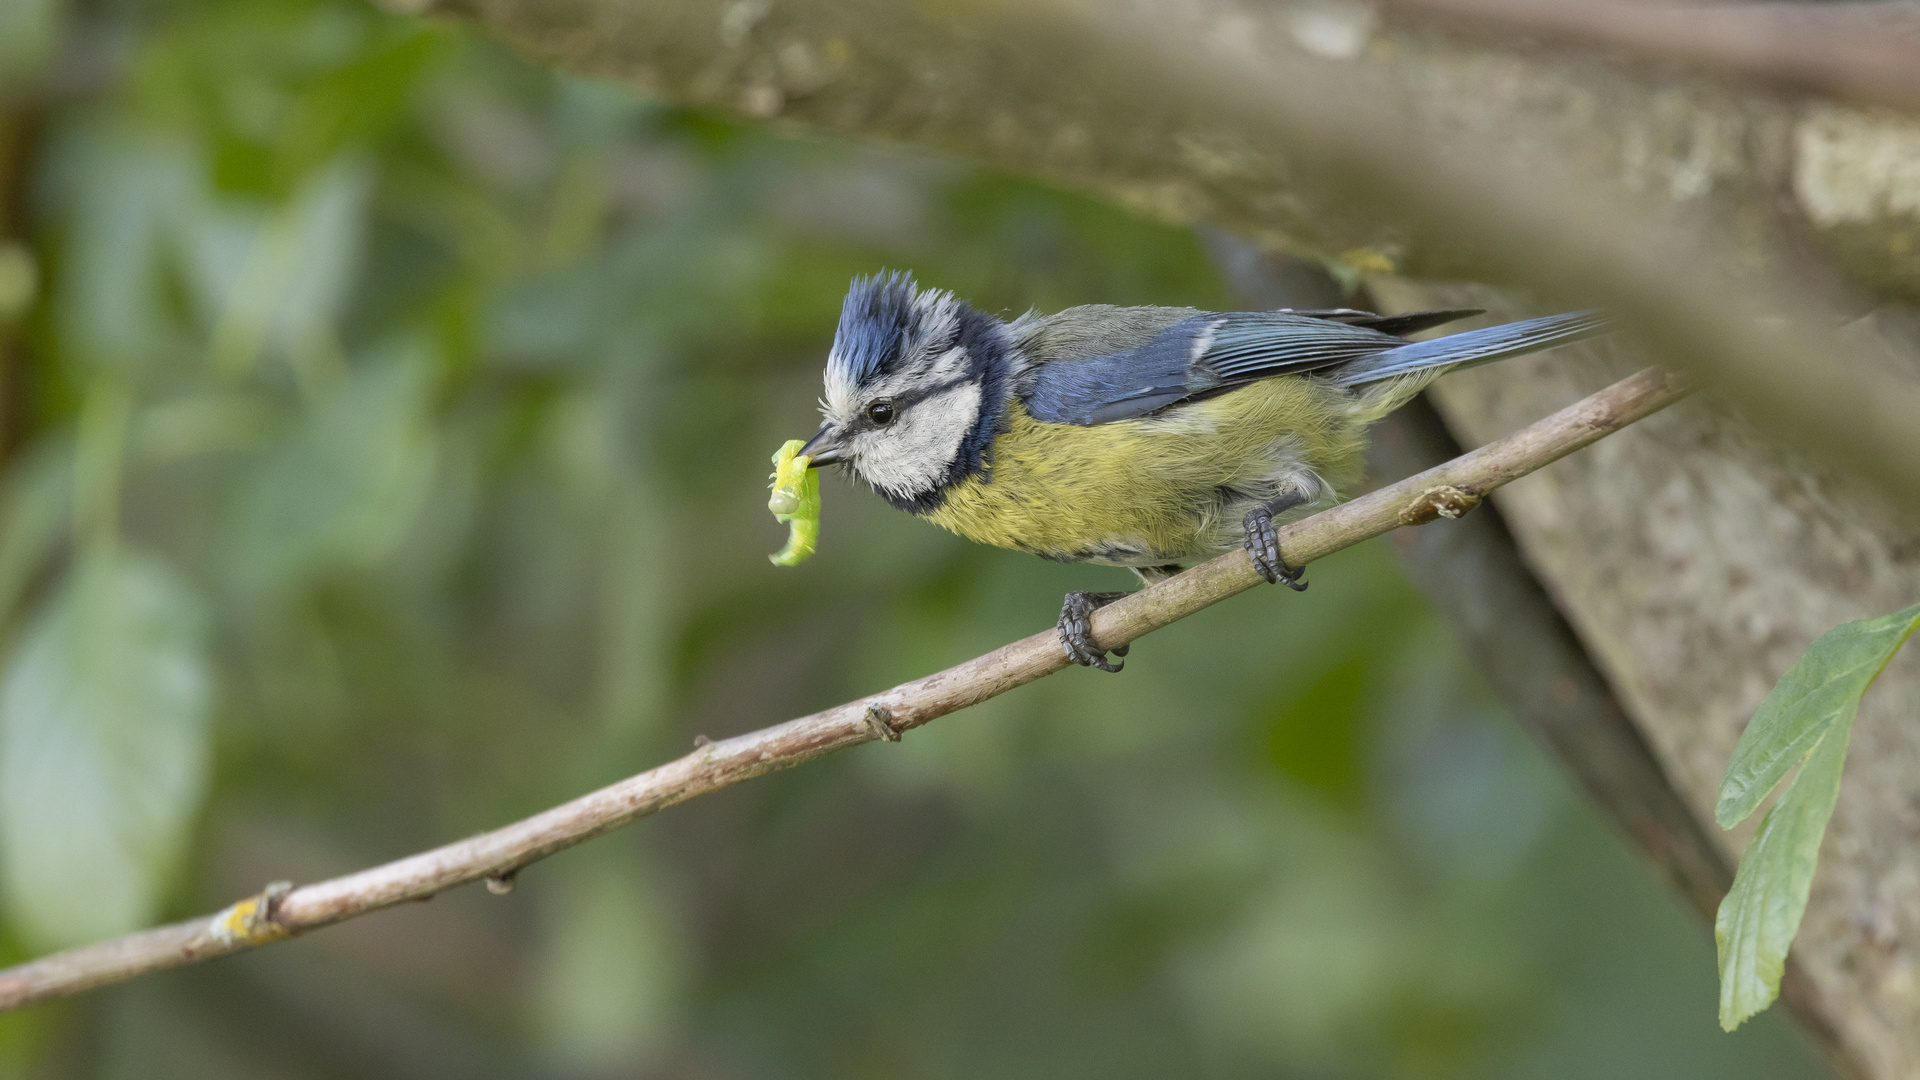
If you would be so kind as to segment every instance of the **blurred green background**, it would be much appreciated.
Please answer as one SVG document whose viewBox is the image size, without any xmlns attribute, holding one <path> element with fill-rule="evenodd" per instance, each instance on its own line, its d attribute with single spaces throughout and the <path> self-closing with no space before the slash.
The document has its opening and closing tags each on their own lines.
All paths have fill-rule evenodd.
<svg viewBox="0 0 1920 1080">
<path fill-rule="evenodd" d="M 1128 575 L 973 547 L 830 481 L 820 555 L 797 571 L 766 563 L 785 535 L 764 511 L 768 454 L 814 427 L 819 367 L 850 275 L 895 266 L 1005 312 L 1089 302 L 1233 305 L 1196 238 L 1067 194 L 948 163 L 788 140 L 528 65 L 490 43 L 341 0 L 0 1 L 0 450 L 5 456 L 0 509 L 0 891 L 7 961 L 215 908 L 272 880 L 326 877 L 498 825 L 688 749 L 925 673 L 1050 624 L 1065 589 L 1127 587 Z M 921 730 L 703 799 L 537 865 L 506 898 L 470 888 L 272 948 L 0 1018 L 0 1076 L 190 1078 L 1803 1077 L 1820 1071 L 1776 1010 L 1732 1037 L 1717 1031 L 1710 937 L 1590 813 L 1504 716 L 1378 542 L 1315 565 L 1311 593 L 1262 590 L 1141 643 L 1122 677 L 1072 670 Z"/>
</svg>

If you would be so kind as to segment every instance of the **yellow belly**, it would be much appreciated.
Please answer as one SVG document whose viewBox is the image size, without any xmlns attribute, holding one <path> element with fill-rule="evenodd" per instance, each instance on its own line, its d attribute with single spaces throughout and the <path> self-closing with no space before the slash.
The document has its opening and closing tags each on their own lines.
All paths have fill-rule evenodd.
<svg viewBox="0 0 1920 1080">
<path fill-rule="evenodd" d="M 1364 427 L 1377 411 L 1358 408 L 1350 395 L 1311 378 L 1278 378 L 1258 382 L 1154 416 L 1084 427 L 1037 422 L 1015 403 L 1009 430 L 995 441 L 990 471 L 957 484 L 927 519 L 971 540 L 1064 560 L 1150 566 L 1209 556 L 1240 542 L 1240 516 L 1254 503 L 1295 485 L 1324 498 L 1358 478 L 1365 444 Z"/>
</svg>

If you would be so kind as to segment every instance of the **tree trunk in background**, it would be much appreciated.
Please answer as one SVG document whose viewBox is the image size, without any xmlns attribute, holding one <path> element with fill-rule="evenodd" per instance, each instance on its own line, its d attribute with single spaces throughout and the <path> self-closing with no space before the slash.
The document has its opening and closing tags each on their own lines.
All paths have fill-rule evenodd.
<svg viewBox="0 0 1920 1080">
<path fill-rule="evenodd" d="M 1705 396 L 1679 405 L 1494 496 L 1527 561 L 1567 617 L 1697 817 L 1734 857 L 1750 835 L 1759 815 L 1732 834 L 1712 826 L 1717 790 L 1734 743 L 1772 683 L 1822 631 L 1847 620 L 1886 614 L 1920 600 L 1920 527 L 1894 513 L 1876 493 L 1767 441 Z M 1920 649 L 1900 653 L 1862 703 L 1844 781 L 1793 958 L 1807 978 L 1817 1007 L 1870 1077 L 1912 1077 L 1920 1067 L 1920 993 L 1913 946 L 1920 934 Z M 1449 376 L 1428 393 L 1463 445 L 1480 445 L 1633 369 L 1625 349 L 1590 346 Z M 1374 285 L 1391 307 L 1472 304 L 1517 317 L 1521 311 L 1491 289 L 1397 283 Z"/>
<path fill-rule="evenodd" d="M 1406 221 L 1384 225 L 1338 187 L 1227 122 L 1112 107 L 1125 73 L 1084 71 L 1070 41 L 1013 32 L 1004 8 L 927 7 L 876 0 L 417 0 L 409 9 L 466 17 L 530 52 L 568 67 L 636 82 L 675 101 L 861 140 L 926 148 L 1072 185 L 1173 221 L 1212 224 L 1361 275 L 1393 307 L 1486 306 L 1505 316 L 1529 314 L 1515 298 L 1481 287 L 1423 285 L 1379 273 L 1515 284 L 1496 258 L 1430 240 Z M 1747 837 L 1712 828 L 1714 793 L 1735 738 L 1766 690 L 1818 634 L 1844 620 L 1888 613 L 1920 599 L 1920 530 L 1865 488 L 1764 439 L 1698 398 L 1515 485 L 1497 497 L 1521 548 L 1704 828 L 1734 854 Z M 1590 57 L 1462 44 L 1432 31 L 1380 23 L 1369 8 L 1348 4 L 1246 8 L 1223 0 L 1145 0 L 1126 9 L 1288 65 L 1345 64 L 1383 80 L 1396 108 L 1426 131 L 1499 140 L 1505 167 L 1521 175 L 1569 168 L 1678 222 L 1712 222 L 1764 260 L 1781 251 L 1821 251 L 1872 304 L 1920 299 L 1920 123 L 1897 116 L 1749 93 L 1708 81 L 1627 68 Z M 1867 696 L 1805 923 L 1795 947 L 1815 1027 L 1832 1029 L 1842 1070 L 1878 1080 L 1920 1075 L 1920 649 L 1907 649 Z M 1482 444 L 1613 380 L 1636 363 L 1623 345 L 1600 345 L 1463 373 L 1438 384 L 1436 404 L 1463 443 Z"/>
</svg>

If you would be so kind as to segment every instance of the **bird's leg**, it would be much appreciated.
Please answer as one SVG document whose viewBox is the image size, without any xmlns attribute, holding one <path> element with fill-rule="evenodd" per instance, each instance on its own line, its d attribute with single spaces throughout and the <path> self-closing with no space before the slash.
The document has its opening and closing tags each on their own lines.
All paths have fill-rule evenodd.
<svg viewBox="0 0 1920 1080">
<path fill-rule="evenodd" d="M 1308 501 L 1306 495 L 1295 490 L 1267 504 L 1259 505 L 1246 513 L 1244 520 L 1244 544 L 1258 573 L 1270 584 L 1283 583 L 1295 591 L 1305 591 L 1308 583 L 1302 580 L 1303 569 L 1290 569 L 1281 558 L 1274 516 Z"/>
<path fill-rule="evenodd" d="M 1090 618 L 1093 611 L 1128 594 L 1124 592 L 1072 592 L 1066 594 L 1057 628 L 1065 650 L 1070 660 L 1078 665 L 1096 667 L 1107 672 L 1119 672 L 1124 665 L 1106 660 L 1108 650 L 1113 656 L 1125 658 L 1131 646 L 1123 645 L 1103 651 L 1091 637 Z M 1179 573 L 1183 567 L 1177 565 L 1131 568 L 1144 584 L 1153 584 Z"/>
<path fill-rule="evenodd" d="M 1129 594 L 1124 592 L 1096 592 L 1077 591 L 1066 593 L 1057 629 L 1068 658 L 1075 664 L 1093 667 L 1109 672 L 1119 672 L 1124 665 L 1107 660 L 1107 652 L 1093 640 L 1089 618 L 1095 610 Z M 1111 650 L 1115 656 L 1124 657 L 1128 651 L 1127 645 Z"/>
</svg>

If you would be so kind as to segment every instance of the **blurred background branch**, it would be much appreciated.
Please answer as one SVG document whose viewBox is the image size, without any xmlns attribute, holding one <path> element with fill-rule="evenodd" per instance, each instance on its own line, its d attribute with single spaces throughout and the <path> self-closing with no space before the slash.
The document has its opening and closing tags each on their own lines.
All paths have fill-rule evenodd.
<svg viewBox="0 0 1920 1080">
<path fill-rule="evenodd" d="M 1886 372 L 1869 353 L 1833 331 L 1858 312 L 1841 289 L 1777 238 L 1748 238 L 1739 250 L 1703 222 L 1692 228 L 1652 214 L 1564 170 L 1543 168 L 1523 176 L 1503 167 L 1493 146 L 1459 135 L 1442 146 L 1421 138 L 1407 115 L 1373 104 L 1385 98 L 1378 83 L 1319 65 L 1255 65 L 1245 55 L 1221 57 L 1199 35 L 1175 36 L 1142 20 L 1130 25 L 1105 22 L 1115 53 L 1088 58 L 1095 69 L 1154 73 L 1155 98 L 1196 124 L 1233 126 L 1259 144 L 1286 147 L 1298 169 L 1366 204 L 1375 220 L 1394 222 L 1456 250 L 1479 248 L 1556 303 L 1600 302 L 1617 311 L 1648 353 L 1677 369 L 1697 370 L 1769 428 L 1847 465 L 1917 510 L 1920 502 L 1920 385 Z M 1115 81 L 1101 87 L 1100 98 L 1123 110 L 1149 107 L 1142 98 L 1127 98 Z M 1806 358 L 1822 357 L 1816 378 Z"/>
<path fill-rule="evenodd" d="M 1384 8 L 1431 19 L 1441 26 L 1473 30 L 1500 39 L 1518 38 L 1612 50 L 1636 59 L 1672 64 L 1685 70 L 1737 77 L 1782 90 L 1817 94 L 1839 101 L 1920 112 L 1920 70 L 1912 61 L 1920 47 L 1920 6 L 1909 2 L 1859 2 L 1671 3 L 1660 0 L 1603 0 L 1578 4 L 1561 0 L 1388 0 Z"/>
<path fill-rule="evenodd" d="M 1185 222 L 1207 221 L 1279 248 L 1366 270 L 1524 284 L 1544 300 L 1614 307 L 1657 359 L 1708 374 L 1771 429 L 1840 461 L 1913 506 L 1920 504 L 1920 385 L 1889 376 L 1831 331 L 1874 304 L 1803 253 L 1804 226 L 1850 235 L 1860 218 L 1879 226 L 1883 249 L 1855 251 L 1886 297 L 1920 296 L 1906 196 L 1872 190 L 1905 177 L 1795 162 L 1796 213 L 1782 216 L 1780 162 L 1733 159 L 1772 148 L 1734 143 L 1727 161 L 1698 163 L 1712 173 L 1740 170 L 1743 181 L 1651 199 L 1618 170 L 1664 136 L 1649 124 L 1656 87 L 1610 72 L 1537 68 L 1526 75 L 1545 84 L 1500 100 L 1480 92 L 1486 63 L 1445 45 L 1398 37 L 1389 49 L 1369 48 L 1375 29 L 1367 8 L 1277 7 L 1265 18 L 1226 0 L 1179 0 L 1122 15 L 1059 3 L 1014 13 L 984 8 L 940 15 L 916 5 L 802 4 L 739 7 L 691 0 L 631 14 L 580 0 L 559 9 L 488 0 L 467 8 L 493 30 L 543 56 L 582 69 L 633 78 L 674 98 L 875 141 L 912 143 L 1057 178 Z M 1901 140 L 1912 134 L 1894 121 L 1866 119 L 1869 138 Z M 1796 119 L 1746 116 L 1742 125 L 1787 136 Z M 1540 143 L 1537 157 L 1514 161 L 1514 143 Z M 1804 357 L 1823 356 L 1819 378 L 1807 377 Z"/>
</svg>

